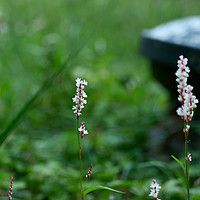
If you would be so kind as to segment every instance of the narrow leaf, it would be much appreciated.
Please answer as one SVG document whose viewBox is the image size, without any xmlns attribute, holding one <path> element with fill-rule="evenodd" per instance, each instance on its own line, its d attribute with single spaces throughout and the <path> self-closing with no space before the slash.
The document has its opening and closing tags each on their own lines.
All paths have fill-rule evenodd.
<svg viewBox="0 0 200 200">
<path fill-rule="evenodd" d="M 118 193 L 124 194 L 124 192 L 110 188 L 111 187 L 101 186 L 96 186 L 89 188 L 84 191 L 83 196 L 84 196 L 88 193 L 93 192 L 91 191 L 102 189 L 107 190 Z"/>
<path fill-rule="evenodd" d="M 182 168 L 184 173 L 185 173 L 185 168 L 183 164 L 179 159 L 172 155 L 170 156 L 178 163 L 179 163 Z"/>
</svg>

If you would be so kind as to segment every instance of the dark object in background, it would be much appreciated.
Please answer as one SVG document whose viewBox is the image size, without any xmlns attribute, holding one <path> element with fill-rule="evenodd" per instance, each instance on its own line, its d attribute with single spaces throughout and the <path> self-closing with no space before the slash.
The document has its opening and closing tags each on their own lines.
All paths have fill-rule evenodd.
<svg viewBox="0 0 200 200">
<path fill-rule="evenodd" d="M 183 55 L 189 59 L 188 67 L 189 66 L 191 70 L 189 74 L 188 84 L 192 85 L 194 88 L 193 92 L 197 97 L 200 101 L 200 16 L 193 16 L 191 17 L 184 18 L 163 24 L 156 27 L 150 30 L 146 30 L 142 32 L 141 45 L 140 51 L 142 55 L 148 58 L 151 62 L 152 69 L 154 77 L 166 88 L 170 91 L 171 101 L 174 105 L 174 108 L 178 103 L 177 97 L 178 99 L 177 85 L 175 73 L 177 69 L 177 61 L 180 55 Z"/>
</svg>

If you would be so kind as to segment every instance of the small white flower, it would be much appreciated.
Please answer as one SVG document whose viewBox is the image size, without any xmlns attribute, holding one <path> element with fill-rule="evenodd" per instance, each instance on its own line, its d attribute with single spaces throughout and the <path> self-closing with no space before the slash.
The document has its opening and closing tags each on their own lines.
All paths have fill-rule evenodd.
<svg viewBox="0 0 200 200">
<path fill-rule="evenodd" d="M 84 132 L 84 135 L 89 133 L 88 132 L 87 130 L 84 130 L 83 134 Z"/>
<path fill-rule="evenodd" d="M 190 125 L 186 125 L 186 131 L 187 133 L 190 129 Z"/>
<path fill-rule="evenodd" d="M 192 160 L 191 153 L 188 152 L 188 162 L 191 162 Z"/>
</svg>

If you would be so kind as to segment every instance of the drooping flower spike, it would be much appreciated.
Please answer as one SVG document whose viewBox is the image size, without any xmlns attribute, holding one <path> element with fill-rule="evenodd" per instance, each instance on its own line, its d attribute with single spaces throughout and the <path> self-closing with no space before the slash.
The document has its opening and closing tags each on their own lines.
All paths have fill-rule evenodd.
<svg viewBox="0 0 200 200">
<path fill-rule="evenodd" d="M 9 200 L 12 200 L 12 194 L 13 180 L 13 175 L 11 178 L 11 181 L 9 193 Z"/>
<path fill-rule="evenodd" d="M 186 122 L 186 131 L 188 132 L 190 128 L 190 123 L 192 119 L 194 112 L 193 110 L 198 106 L 196 104 L 199 102 L 195 95 L 194 96 L 192 92 L 193 88 L 192 86 L 187 84 L 187 79 L 189 76 L 190 68 L 187 66 L 188 60 L 189 59 L 185 58 L 181 55 L 179 58 L 181 59 L 179 60 L 178 61 L 178 69 L 176 73 L 175 74 L 177 77 L 176 81 L 178 82 L 178 91 L 179 95 L 178 99 L 181 103 L 181 108 L 180 106 L 177 110 L 177 114 Z"/>
<path fill-rule="evenodd" d="M 92 169 L 93 165 L 92 163 L 91 165 L 87 175 L 86 176 L 86 180 L 88 180 L 91 174 Z"/>
<path fill-rule="evenodd" d="M 155 197 L 154 198 L 155 200 L 159 200 L 161 199 L 157 199 L 159 198 L 157 197 L 160 189 L 161 189 L 161 185 L 160 187 L 159 184 L 158 185 L 155 179 L 153 179 L 153 181 L 150 186 L 151 190 L 149 196 Z"/>
<path fill-rule="evenodd" d="M 77 104 L 76 105 L 72 107 L 72 111 L 73 109 L 75 114 L 76 114 L 77 118 L 78 119 L 81 114 L 81 110 L 84 108 L 84 104 L 88 103 L 87 102 L 84 98 L 87 98 L 87 96 L 85 92 L 84 91 L 84 86 L 88 84 L 87 83 L 84 79 L 83 81 L 79 78 L 77 78 L 76 81 L 77 90 L 75 91 L 77 92 L 74 98 L 72 98 L 73 102 Z"/>
</svg>

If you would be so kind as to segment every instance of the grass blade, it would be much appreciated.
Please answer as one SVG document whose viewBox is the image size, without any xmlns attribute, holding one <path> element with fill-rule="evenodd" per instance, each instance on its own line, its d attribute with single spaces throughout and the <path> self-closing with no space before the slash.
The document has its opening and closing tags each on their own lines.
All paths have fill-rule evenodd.
<svg viewBox="0 0 200 200">
<path fill-rule="evenodd" d="M 111 187 L 101 186 L 93 186 L 95 187 L 88 188 L 88 189 L 84 191 L 83 196 L 84 196 L 89 193 L 93 191 L 101 189 L 106 190 L 107 190 L 118 193 L 124 194 L 124 192 L 110 188 Z"/>
<path fill-rule="evenodd" d="M 185 173 L 185 168 L 183 164 L 179 159 L 172 155 L 170 156 L 178 163 L 179 163 L 182 168 L 184 173 Z"/>
</svg>

